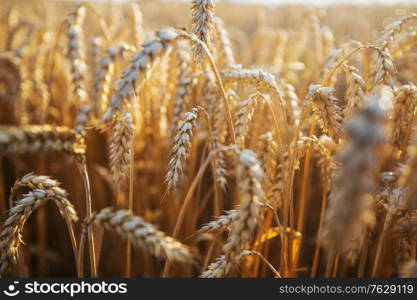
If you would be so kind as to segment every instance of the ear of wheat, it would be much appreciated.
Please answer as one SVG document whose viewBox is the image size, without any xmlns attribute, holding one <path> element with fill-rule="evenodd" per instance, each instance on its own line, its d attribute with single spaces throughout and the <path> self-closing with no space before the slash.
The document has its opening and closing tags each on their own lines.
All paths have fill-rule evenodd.
<svg viewBox="0 0 417 300">
<path fill-rule="evenodd" d="M 408 25 L 408 23 L 414 20 L 417 20 L 417 14 L 413 12 L 413 14 L 407 16 L 403 16 L 401 17 L 397 20 L 387 25 L 384 29 L 381 35 L 378 39 L 378 46 L 383 49 L 386 49 L 391 43 L 395 41 L 397 35 L 399 35 L 404 28 Z"/>
<path fill-rule="evenodd" d="M 292 131 L 293 132 L 297 129 L 300 123 L 301 113 L 300 100 L 295 90 L 294 86 L 288 83 L 283 83 L 281 87 L 282 92 L 284 100 L 286 103 L 285 109 L 286 107 L 287 118 L 288 124 Z"/>
<path fill-rule="evenodd" d="M 117 49 L 111 48 L 106 50 L 107 55 L 98 62 L 98 67 L 95 76 L 94 84 L 93 95 L 97 113 L 103 113 L 107 108 L 109 101 L 109 95 L 111 91 L 111 81 L 112 75 L 114 71 L 114 65 L 117 53 Z"/>
<path fill-rule="evenodd" d="M 214 25 L 217 35 L 216 41 L 218 45 L 217 47 L 219 50 L 219 66 L 222 70 L 223 68 L 227 69 L 236 68 L 236 63 L 232 47 L 232 43 L 230 40 L 229 32 L 228 32 L 222 19 L 218 17 L 214 17 Z"/>
<path fill-rule="evenodd" d="M 191 18 L 192 22 L 192 31 L 198 39 L 207 45 L 211 42 L 211 38 L 214 28 L 213 29 L 214 17 L 214 4 L 213 0 L 192 0 L 192 6 L 191 10 L 192 14 Z M 195 57 L 196 62 L 199 63 L 202 61 L 204 52 L 201 44 L 194 44 L 193 50 Z"/>
<path fill-rule="evenodd" d="M 213 156 L 216 178 L 217 182 L 223 190 L 226 189 L 228 172 L 224 152 L 218 150 L 225 144 L 227 136 L 227 128 L 224 104 L 219 98 L 219 94 L 216 88 L 211 73 L 207 78 L 207 80 L 204 85 L 203 90 L 207 100 L 208 112 L 211 118 L 212 128 L 212 139 L 210 144 L 213 151 L 216 151 L 215 155 Z M 236 95 L 234 94 L 233 90 L 229 90 L 227 96 L 228 101 L 234 100 Z"/>
<path fill-rule="evenodd" d="M 359 75 L 359 70 L 354 67 L 345 64 L 344 69 L 346 73 L 348 87 L 346 93 L 346 100 L 347 104 L 343 112 L 345 120 L 349 120 L 362 106 L 365 100 L 365 96 L 366 84 L 363 78 Z"/>
<path fill-rule="evenodd" d="M 416 180 L 415 171 L 417 168 L 417 126 L 414 124 L 411 129 L 409 144 L 409 146 L 406 151 L 406 162 L 401 172 L 400 182 L 402 185 L 407 187 L 406 196 L 407 203 L 409 208 L 413 209 L 417 208 L 416 185 L 417 181 Z M 410 112 L 405 112 L 406 116 Z M 408 99 L 404 100 L 408 102 Z M 397 113 L 401 113 L 398 111 L 397 109 Z"/>
<path fill-rule="evenodd" d="M 208 233 L 215 232 L 223 230 L 228 229 L 230 226 L 236 219 L 238 215 L 238 209 L 236 209 L 232 210 L 226 211 L 224 215 L 218 216 L 215 220 L 208 223 L 204 225 L 199 229 L 199 233 Z"/>
<path fill-rule="evenodd" d="M 222 77 L 226 83 L 231 82 L 237 82 L 249 84 L 256 86 L 259 90 L 264 91 L 271 91 L 276 94 L 279 94 L 279 92 L 275 79 L 274 75 L 263 70 L 258 68 L 259 69 L 239 69 L 225 70 L 221 72 Z"/>
<path fill-rule="evenodd" d="M 313 111 L 316 118 L 320 127 L 325 134 L 328 134 L 333 137 L 340 137 L 341 133 L 341 122 L 342 118 L 340 115 L 340 108 L 337 103 L 338 99 L 333 96 L 334 89 L 326 87 L 322 87 L 318 85 L 310 85 L 309 92 L 307 97 L 312 103 L 313 107 Z"/>
<path fill-rule="evenodd" d="M 417 278 L 417 263 L 414 261 L 409 261 L 401 267 L 400 273 L 401 277 L 406 278 Z"/>
<path fill-rule="evenodd" d="M 97 71 L 97 66 L 99 58 L 100 55 L 102 51 L 103 41 L 100 37 L 96 37 L 91 39 L 90 39 L 88 43 L 89 48 L 88 49 L 88 53 L 87 64 L 89 68 L 90 77 L 96 76 L 95 75 Z M 93 78 L 89 78 L 90 80 Z"/>
<path fill-rule="evenodd" d="M 209 265 L 207 270 L 203 272 L 200 276 L 200 278 L 218 278 L 225 277 L 229 272 L 233 266 L 237 266 L 242 260 L 249 256 L 257 256 L 262 259 L 275 275 L 275 278 L 281 278 L 281 276 L 268 260 L 259 252 L 252 250 L 244 250 L 239 254 L 233 262 L 233 265 L 226 261 L 226 257 L 223 255 L 217 258 L 214 262 Z"/>
<path fill-rule="evenodd" d="M 15 184 L 14 190 L 20 186 L 27 186 L 34 189 L 30 192 L 24 195 L 22 199 L 17 201 L 9 211 L 7 220 L 4 223 L 0 235 L 0 247 L 1 251 L 0 262 L 0 274 L 3 275 L 10 269 L 11 265 L 16 263 L 19 246 L 22 242 L 22 234 L 25 223 L 29 217 L 40 205 L 48 200 L 53 200 L 57 205 L 62 215 L 70 222 L 76 222 L 78 218 L 75 210 L 73 206 L 67 199 L 67 193 L 59 187 L 57 182 L 46 176 L 36 176 L 32 174 L 28 174 Z"/>
<path fill-rule="evenodd" d="M 1 81 L 5 87 L 0 91 L 0 100 L 8 102 L 16 98 L 20 92 L 21 83 L 22 79 L 21 68 L 20 70 L 19 64 L 20 60 L 14 56 L 9 54 L 0 54 L 0 75 Z"/>
<path fill-rule="evenodd" d="M 379 84 L 385 84 L 393 87 L 393 78 L 396 72 L 395 67 L 391 60 L 391 56 L 389 52 L 382 50 L 377 47 L 370 47 L 376 51 L 377 58 L 376 59 L 373 74 L 374 72 L 373 82 L 370 86 L 374 88 Z"/>
<path fill-rule="evenodd" d="M 254 237 L 254 234 L 260 221 L 260 207 L 259 203 L 263 201 L 264 195 L 261 184 L 264 178 L 263 172 L 255 153 L 250 150 L 244 150 L 239 153 L 240 164 L 237 171 L 240 188 L 240 200 L 239 207 L 236 218 L 232 224 L 229 237 L 223 248 L 227 260 L 232 261 L 239 253 L 248 248 Z"/>
<path fill-rule="evenodd" d="M 134 21 L 134 28 L 135 46 L 139 46 L 142 41 L 145 34 L 142 11 L 141 10 L 139 4 L 135 3 L 131 4 Z"/>
<path fill-rule="evenodd" d="M 143 49 L 133 55 L 130 61 L 130 64 L 123 74 L 120 80 L 116 92 L 112 95 L 110 106 L 104 115 L 103 120 L 107 121 L 111 120 L 115 112 L 121 108 L 124 100 L 134 96 L 134 92 L 138 89 L 141 83 L 145 78 L 148 72 L 157 59 L 161 58 L 169 49 L 170 44 L 176 40 L 179 36 L 175 30 L 171 29 L 165 29 L 157 32 L 158 39 L 148 41 L 143 44 Z"/>
<path fill-rule="evenodd" d="M 120 187 L 124 182 L 127 177 L 128 173 L 128 169 L 130 165 L 131 159 L 131 145 L 134 134 L 134 128 L 132 117 L 130 113 L 124 112 L 119 116 L 115 119 L 109 147 L 110 149 L 110 165 L 113 177 L 113 180 L 117 187 Z"/>
<path fill-rule="evenodd" d="M 231 262 L 227 260 L 225 255 L 223 255 L 219 257 L 213 262 L 208 266 L 207 270 L 203 272 L 200 276 L 200 278 L 221 278 L 226 276 L 232 268 L 232 267 L 237 265 L 246 257 L 252 254 L 250 252 L 246 250 L 242 252 Z"/>
<path fill-rule="evenodd" d="M 111 99 L 110 107 L 107 110 L 103 118 L 104 121 L 108 121 L 112 119 L 114 113 L 120 109 L 124 101 L 129 98 L 134 96 L 135 91 L 139 89 L 141 84 L 148 74 L 150 70 L 157 60 L 170 50 L 170 45 L 180 37 L 180 36 L 176 30 L 168 28 L 157 32 L 157 39 L 148 41 L 143 44 L 143 49 L 133 55 L 130 61 L 130 64 L 124 72 L 119 82 L 117 89 Z"/>
<path fill-rule="evenodd" d="M 174 140 L 174 144 L 171 153 L 171 158 L 169 162 L 167 175 L 166 176 L 166 181 L 168 184 L 168 188 L 175 188 L 180 179 L 179 177 L 182 171 L 183 163 L 187 159 L 191 145 L 191 139 L 193 134 L 193 130 L 196 126 L 196 121 L 199 115 L 200 109 L 198 108 L 193 108 L 191 112 L 184 113 L 182 121 L 178 126 L 177 130 L 177 134 Z"/>
<path fill-rule="evenodd" d="M 71 68 L 71 73 L 73 88 L 74 97 L 77 104 L 85 104 L 87 100 L 87 94 L 85 86 L 85 74 L 87 70 L 85 60 L 85 49 L 83 41 L 83 31 L 82 27 L 86 13 L 86 7 L 83 5 L 79 5 L 74 11 L 69 14 L 67 21 L 67 27 L 68 51 L 67 53 Z"/>
<path fill-rule="evenodd" d="M 412 127 L 414 123 L 415 117 L 414 111 L 416 106 L 417 96 L 417 87 L 412 84 L 408 85 L 404 85 L 400 87 L 394 91 L 395 101 L 393 109 L 394 114 L 392 122 L 392 129 L 393 131 L 392 136 L 393 142 L 398 149 L 404 153 L 406 153 L 406 151 L 412 131 Z"/>
<path fill-rule="evenodd" d="M 75 157 L 77 160 L 84 161 L 86 148 L 85 142 L 83 137 L 72 130 L 66 127 L 46 125 L 30 125 L 19 127 L 9 126 L 0 126 L 0 153 L 10 154 L 17 153 L 46 152 L 63 152 Z"/>
<path fill-rule="evenodd" d="M 245 145 L 245 139 L 247 135 L 249 128 L 249 124 L 253 116 L 256 105 L 257 95 L 250 95 L 246 100 L 240 101 L 237 105 L 237 109 L 235 122 L 234 127 L 235 125 L 235 131 L 237 138 L 237 143 L 242 149 Z"/>
<path fill-rule="evenodd" d="M 186 45 L 178 43 L 175 49 L 175 57 L 171 58 L 174 60 L 175 59 L 176 68 L 178 71 L 178 77 L 175 88 L 176 88 L 174 104 L 171 121 L 171 136 L 174 137 L 175 136 L 178 123 L 187 106 L 190 97 L 191 89 L 193 86 L 194 79 L 191 73 L 191 57 L 187 50 Z"/>
<path fill-rule="evenodd" d="M 86 220 L 86 225 L 94 223 L 98 226 L 104 226 L 106 229 L 117 232 L 122 238 L 130 240 L 135 247 L 141 248 L 151 254 L 164 259 L 187 263 L 194 263 L 195 259 L 189 248 L 178 241 L 166 235 L 162 232 L 156 229 L 153 225 L 146 222 L 141 218 L 126 210 L 116 210 L 110 207 L 103 209 L 97 213 L 93 214 L 91 218 Z"/>
<path fill-rule="evenodd" d="M 322 242 L 327 248 L 338 252 L 342 254 L 353 249 L 359 249 L 363 241 L 363 228 L 369 227 L 374 223 L 375 219 L 374 205 L 372 195 L 375 184 L 371 174 L 373 174 L 377 165 L 377 149 L 383 139 L 383 134 L 380 126 L 381 114 L 382 112 L 376 103 L 369 106 L 358 113 L 349 124 L 347 128 L 347 132 L 351 140 L 349 144 L 339 153 L 339 159 L 342 165 L 340 171 L 336 176 L 332 190 L 330 206 L 326 214 L 324 227 L 321 238 Z M 346 183 L 346 178 L 350 179 Z"/>
</svg>

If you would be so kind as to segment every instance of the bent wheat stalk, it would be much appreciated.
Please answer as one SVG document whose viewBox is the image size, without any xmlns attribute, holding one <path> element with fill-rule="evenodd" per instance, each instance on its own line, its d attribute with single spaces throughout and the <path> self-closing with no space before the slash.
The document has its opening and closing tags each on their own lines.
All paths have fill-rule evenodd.
<svg viewBox="0 0 417 300">
<path fill-rule="evenodd" d="M 134 247 L 141 248 L 147 252 L 157 257 L 165 259 L 169 261 L 175 261 L 185 263 L 195 263 L 195 259 L 189 247 L 170 237 L 161 231 L 157 230 L 152 224 L 148 223 L 138 216 L 133 215 L 129 210 L 117 210 L 111 207 L 108 207 L 101 210 L 85 220 L 83 227 L 82 239 L 85 239 L 85 231 L 92 224 L 99 226 L 103 226 L 108 230 L 117 232 L 124 240 L 130 240 Z M 80 249 L 80 253 L 82 253 L 82 249 Z M 80 245 L 85 243 L 80 243 Z"/>
<path fill-rule="evenodd" d="M 252 255 L 255 255 L 261 258 L 263 262 L 267 265 L 274 274 L 276 278 L 281 278 L 281 275 L 279 273 L 265 257 L 259 252 L 251 250 L 244 250 L 236 257 L 232 264 L 228 263 L 225 256 L 223 255 L 219 257 L 212 263 L 208 266 L 207 270 L 202 273 L 199 277 L 202 278 L 221 278 L 226 276 L 232 268 L 232 267 L 237 265 L 245 258 Z"/>
<path fill-rule="evenodd" d="M 48 177 L 42 176 L 36 176 L 29 174 L 18 181 L 15 188 L 26 185 L 30 187 L 41 187 L 35 189 L 24 195 L 22 199 L 15 202 L 14 206 L 10 209 L 7 219 L 3 225 L 0 235 L 0 248 L 1 252 L 0 261 L 0 275 L 4 275 L 17 260 L 18 251 L 19 247 L 22 242 L 22 234 L 26 221 L 35 210 L 42 204 L 48 200 L 53 200 L 59 208 L 60 212 L 65 219 L 71 239 L 72 245 L 75 252 L 77 247 L 72 226 L 72 222 L 76 222 L 78 219 L 76 212 L 73 206 L 67 199 L 67 193 L 62 189 L 58 187 L 58 183 Z M 74 259 L 78 264 L 78 258 Z"/>
</svg>

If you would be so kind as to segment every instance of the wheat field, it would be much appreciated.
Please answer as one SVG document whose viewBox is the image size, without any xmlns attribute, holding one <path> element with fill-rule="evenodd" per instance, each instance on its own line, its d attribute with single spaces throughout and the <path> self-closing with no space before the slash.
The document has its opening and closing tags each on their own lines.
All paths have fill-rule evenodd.
<svg viewBox="0 0 417 300">
<path fill-rule="evenodd" d="M 210 0 L 192 0 L 183 3 L 154 1 L 124 2 L 95 2 L 2 0 L 0 6 L 0 276 L 25 277 L 271 277 L 417 277 L 417 64 L 417 7 L 371 7 L 331 6 L 324 8 L 297 6 L 268 7 L 239 5 Z"/>
</svg>

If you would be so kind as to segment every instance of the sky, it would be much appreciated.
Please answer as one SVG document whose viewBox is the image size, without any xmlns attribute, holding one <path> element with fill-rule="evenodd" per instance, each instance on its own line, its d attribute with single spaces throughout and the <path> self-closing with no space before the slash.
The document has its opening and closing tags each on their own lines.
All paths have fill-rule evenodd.
<svg viewBox="0 0 417 300">
<path fill-rule="evenodd" d="M 315 6 L 324 6 L 338 4 L 366 5 L 374 5 L 378 4 L 383 5 L 400 5 L 398 4 L 406 5 L 410 5 L 417 6 L 417 0 L 224 0 L 231 2 L 251 4 L 277 5 L 294 4 L 301 4 Z M 191 2 L 191 0 L 161 0 L 164 1 L 176 1 Z M 118 1 L 129 2 L 129 0 L 112 0 L 116 2 Z M 109 1 L 107 0 L 89 0 L 92 1 Z M 222 0 L 215 0 L 215 2 L 222 2 Z M 60 0 L 63 1 L 69 1 L 67 0 Z"/>
<path fill-rule="evenodd" d="M 394 5 L 398 4 L 409 5 L 413 5 L 417 6 L 417 0 L 227 0 L 229 1 L 238 3 L 257 4 L 275 5 L 290 4 L 301 4 L 317 6 L 320 5 L 346 4 L 359 5 L 373 5 L 377 4 L 384 5 Z M 192 1 L 190 0 L 182 0 L 185 1 Z"/>
<path fill-rule="evenodd" d="M 259 4 L 261 2 L 265 4 L 272 4 L 270 5 L 297 3 L 311 5 L 317 5 L 317 4 L 321 5 L 344 4 L 361 4 L 359 5 L 368 4 L 370 5 L 375 4 L 386 4 L 384 5 L 395 4 L 417 5 L 417 0 L 232 0 L 230 1 L 241 3 Z"/>
</svg>

